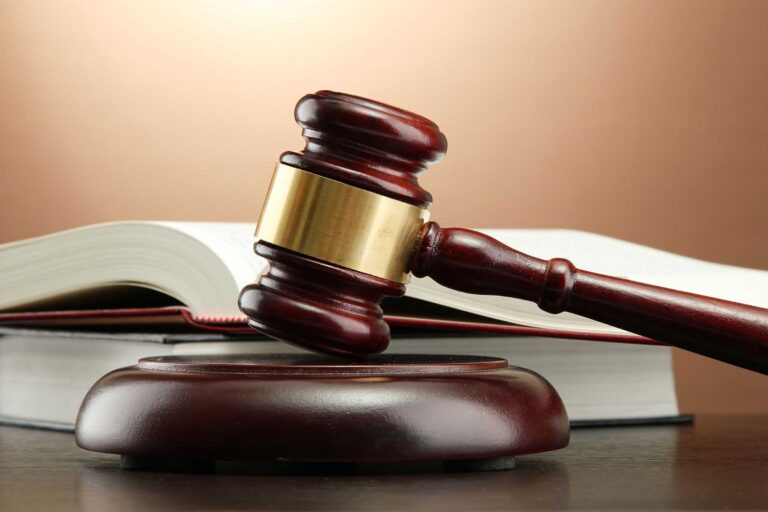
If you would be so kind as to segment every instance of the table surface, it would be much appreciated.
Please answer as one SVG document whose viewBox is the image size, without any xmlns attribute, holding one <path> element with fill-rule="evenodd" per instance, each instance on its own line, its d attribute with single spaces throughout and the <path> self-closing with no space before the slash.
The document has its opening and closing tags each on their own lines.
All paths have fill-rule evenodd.
<svg viewBox="0 0 768 512">
<path fill-rule="evenodd" d="M 72 434 L 0 426 L 0 508 L 3 512 L 45 510 L 261 510 L 425 510 L 612 509 L 768 509 L 768 417 L 715 416 L 698 418 L 694 424 L 575 429 L 569 448 L 555 452 L 519 457 L 514 470 L 491 472 L 290 476 L 267 476 L 249 473 L 193 474 L 130 471 L 122 470 L 117 456 L 86 452 L 75 446 Z"/>
</svg>

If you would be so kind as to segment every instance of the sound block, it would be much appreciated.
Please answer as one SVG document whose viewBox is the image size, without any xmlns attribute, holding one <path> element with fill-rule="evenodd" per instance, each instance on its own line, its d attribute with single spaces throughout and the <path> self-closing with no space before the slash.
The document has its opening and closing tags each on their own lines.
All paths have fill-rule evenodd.
<svg viewBox="0 0 768 512">
<path fill-rule="evenodd" d="M 406 355 L 378 355 L 357 363 L 314 354 L 279 355 L 217 355 L 142 358 L 137 365 L 110 372 L 92 387 L 81 406 L 76 427 L 76 443 L 84 449 L 122 455 L 128 466 L 169 467 L 183 461 L 200 468 L 218 461 L 247 461 L 387 463 L 409 461 L 463 461 L 479 468 L 509 467 L 513 456 L 557 449 L 568 445 L 570 427 L 562 401 L 552 386 L 537 373 L 511 366 L 504 359 L 468 356 Z"/>
</svg>

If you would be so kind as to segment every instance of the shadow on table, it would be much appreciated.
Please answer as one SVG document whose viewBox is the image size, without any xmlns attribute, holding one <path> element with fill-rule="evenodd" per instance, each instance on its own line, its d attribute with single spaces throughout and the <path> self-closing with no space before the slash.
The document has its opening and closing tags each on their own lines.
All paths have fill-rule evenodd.
<svg viewBox="0 0 768 512">
<path fill-rule="evenodd" d="M 481 502 L 483 510 L 506 510 L 512 508 L 558 509 L 566 506 L 569 500 L 569 474 L 567 468 L 556 462 L 532 462 L 521 460 L 516 469 L 503 471 L 393 474 L 349 474 L 287 476 L 240 474 L 200 474 L 127 471 L 118 468 L 96 467 L 80 473 L 78 481 L 78 496 L 81 507 L 87 511 L 124 510 L 220 510 L 242 508 L 278 510 L 422 510 L 476 510 Z"/>
</svg>

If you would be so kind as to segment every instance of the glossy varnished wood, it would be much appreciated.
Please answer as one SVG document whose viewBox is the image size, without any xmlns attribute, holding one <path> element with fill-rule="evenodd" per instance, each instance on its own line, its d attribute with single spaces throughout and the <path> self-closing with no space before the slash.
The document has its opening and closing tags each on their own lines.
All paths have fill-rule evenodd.
<svg viewBox="0 0 768 512">
<path fill-rule="evenodd" d="M 363 474 L 321 474 L 297 476 L 279 475 L 263 476 L 235 471 L 223 474 L 181 474 L 123 471 L 114 456 L 83 451 L 75 446 L 73 435 L 0 426 L 0 509 L 5 512 L 34 511 L 239 510 L 354 510 L 469 511 L 597 509 L 712 510 L 763 510 L 768 502 L 768 417 L 699 417 L 694 425 L 575 429 L 568 450 L 519 457 L 515 470 L 483 473 Z"/>
<path fill-rule="evenodd" d="M 418 240 L 413 240 L 414 254 L 411 269 L 416 276 L 428 276 L 446 286 L 468 293 L 506 295 L 536 302 L 543 310 L 554 314 L 567 311 L 755 371 L 768 373 L 768 310 L 624 280 L 576 269 L 569 261 L 560 258 L 544 261 L 521 253 L 479 233 L 464 229 L 441 229 L 437 223 L 428 223 Z M 420 116 L 387 105 L 346 94 L 323 91 L 302 98 L 295 109 L 296 120 L 302 128 L 307 147 L 300 153 L 286 152 L 280 162 L 418 206 L 428 206 L 432 197 L 418 185 L 416 177 L 431 163 L 441 160 L 448 146 L 436 124 Z M 386 349 L 389 334 L 378 307 L 383 297 L 403 295 L 402 285 L 323 262 L 260 242 L 255 250 L 274 264 L 260 281 L 243 289 L 239 304 L 255 329 L 278 338 L 317 351 L 357 358 Z M 319 335 L 306 336 L 310 328 Z"/>
<path fill-rule="evenodd" d="M 509 366 L 504 359 L 466 356 L 379 355 L 358 363 L 309 353 L 277 355 L 172 356 L 142 359 L 138 365 L 113 372 L 98 380 L 84 400 L 77 419 L 76 439 L 81 448 L 135 457 L 197 461 L 234 460 L 364 462 L 395 461 L 450 461 L 507 457 L 562 448 L 569 442 L 568 419 L 560 397 L 547 381 L 531 371 Z"/>
<path fill-rule="evenodd" d="M 442 160 L 447 148 L 447 140 L 435 123 L 419 115 L 388 105 L 352 95 L 329 91 L 320 91 L 303 97 L 295 107 L 295 119 L 307 144 L 301 152 L 284 152 L 279 159 L 281 163 L 420 207 L 428 207 L 432 200 L 431 195 L 419 185 L 417 178 L 430 164 Z M 406 291 L 402 284 L 324 262 L 261 241 L 255 245 L 255 251 L 270 262 L 270 268 L 262 278 L 242 290 L 238 303 L 253 328 L 267 335 L 320 352 L 357 358 L 385 350 L 389 342 L 389 328 L 383 319 L 380 304 L 385 296 L 400 296 Z"/>
<path fill-rule="evenodd" d="M 270 244 L 258 242 L 254 250 L 270 262 L 268 270 L 257 282 L 245 287 L 240 294 L 239 306 L 248 317 L 250 326 L 266 335 L 320 352 L 351 357 L 360 357 L 385 350 L 390 340 L 390 328 L 384 320 L 380 303 L 386 296 L 395 297 L 405 294 L 405 285 L 306 257 Z"/>
<path fill-rule="evenodd" d="M 419 115 L 379 102 L 353 95 L 330 91 L 320 91 L 303 97 L 296 105 L 295 118 L 301 129 L 307 146 L 300 152 L 285 152 L 279 157 L 282 163 L 419 206 L 426 207 L 432 203 L 432 196 L 418 184 L 417 177 L 428 165 L 442 160 L 447 149 L 447 139 L 435 123 Z"/>
<path fill-rule="evenodd" d="M 574 313 L 716 359 L 759 372 L 768 373 L 768 310 L 751 306 L 658 287 L 577 269 L 570 261 L 558 258 L 545 261 L 514 250 L 483 234 L 460 228 L 443 229 L 433 221 L 426 225 L 414 257 L 413 272 L 418 278 L 427 276 L 448 287 L 471 293 L 509 296 L 536 302 L 541 309 L 554 314 L 566 311 Z"/>
</svg>

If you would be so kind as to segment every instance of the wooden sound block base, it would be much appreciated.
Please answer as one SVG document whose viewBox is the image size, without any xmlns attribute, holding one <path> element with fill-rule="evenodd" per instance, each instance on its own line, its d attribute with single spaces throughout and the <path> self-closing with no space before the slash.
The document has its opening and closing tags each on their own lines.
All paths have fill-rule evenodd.
<svg viewBox="0 0 768 512">
<path fill-rule="evenodd" d="M 80 410 L 76 428 L 76 443 L 87 450 L 123 455 L 125 468 L 203 470 L 220 467 L 224 461 L 246 461 L 298 469 L 329 468 L 328 463 L 355 471 L 368 464 L 440 462 L 440 468 L 509 469 L 511 456 L 563 448 L 569 441 L 568 419 L 560 398 L 550 384 L 534 372 L 510 366 L 502 359 L 470 356 L 380 355 L 358 363 L 313 354 L 243 355 L 156 357 L 141 359 L 137 365 L 112 372 L 98 381 L 87 395 Z"/>
</svg>

